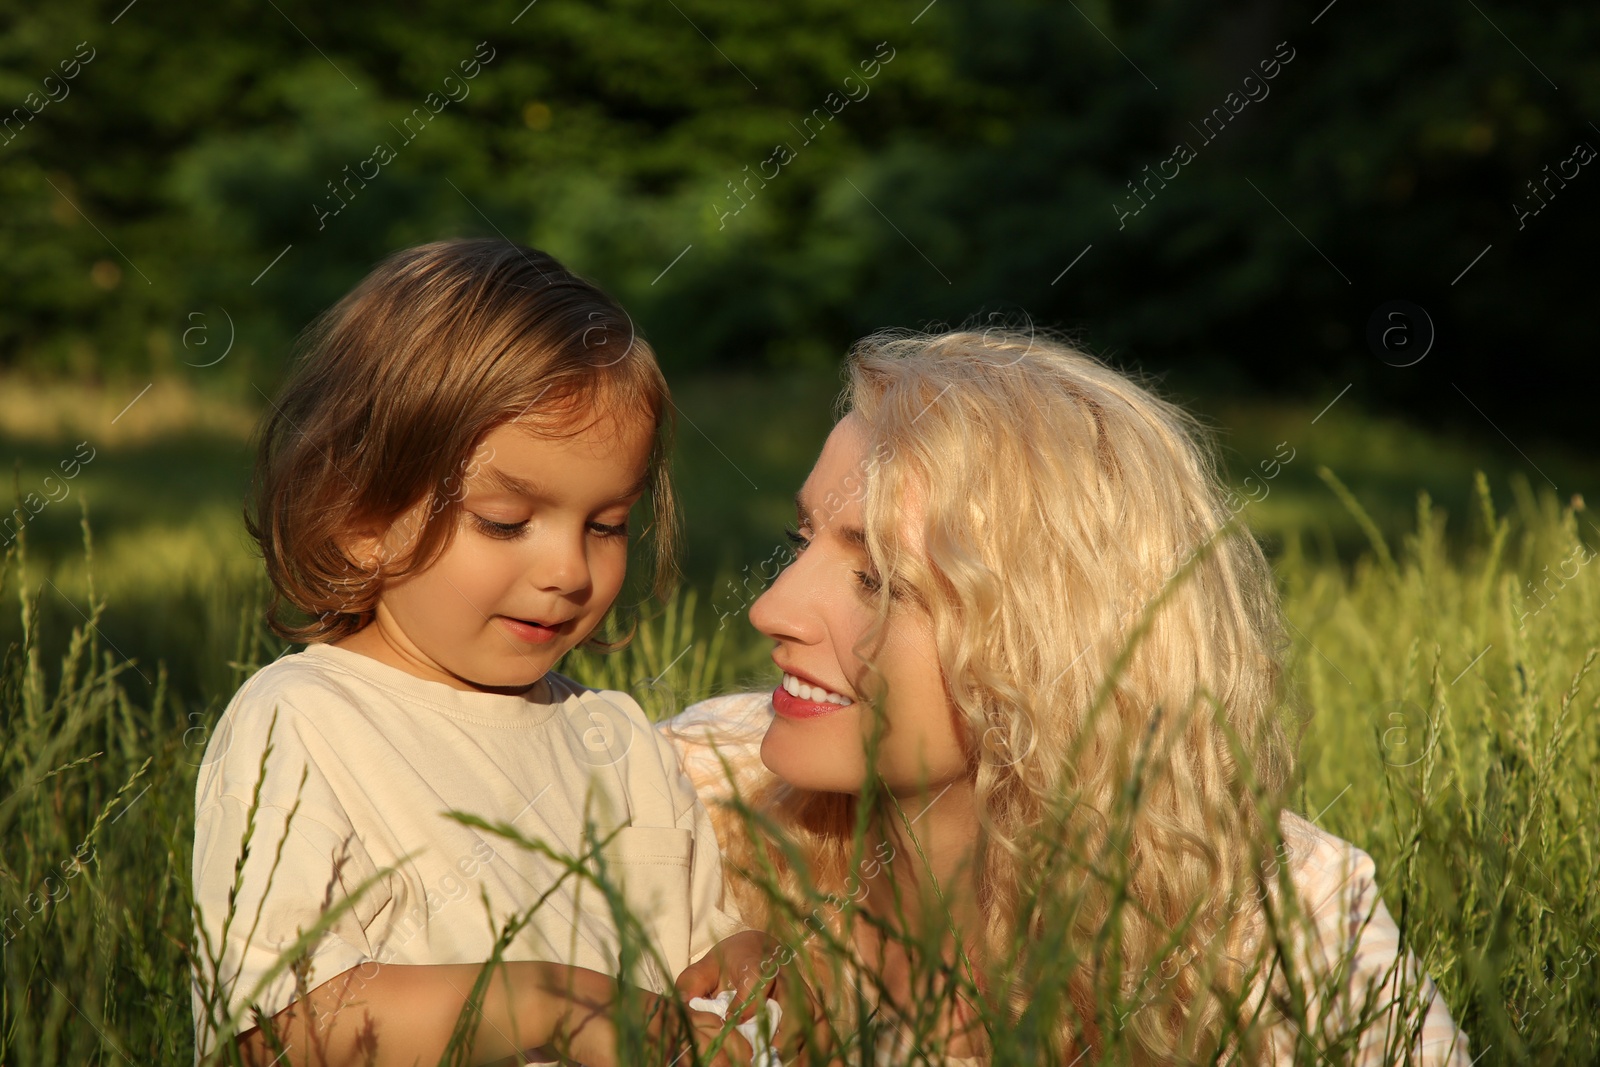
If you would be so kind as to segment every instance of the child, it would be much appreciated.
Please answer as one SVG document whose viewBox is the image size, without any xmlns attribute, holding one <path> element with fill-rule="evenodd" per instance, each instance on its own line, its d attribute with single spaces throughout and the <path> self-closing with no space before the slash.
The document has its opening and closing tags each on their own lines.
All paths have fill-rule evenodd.
<svg viewBox="0 0 1600 1067">
<path fill-rule="evenodd" d="M 702 1040 L 722 1027 L 715 1015 L 662 1011 L 674 975 L 739 927 L 721 908 L 721 866 L 709 822 L 669 748 L 627 694 L 586 690 L 550 669 L 595 632 L 623 585 L 631 510 L 647 492 L 658 584 L 669 575 L 676 521 L 664 450 L 668 390 L 650 350 L 612 299 L 541 252 L 497 240 L 452 240 L 395 253 L 319 320 L 262 434 L 251 528 L 276 592 L 270 622 L 280 636 L 309 646 L 256 672 L 227 707 L 197 783 L 194 879 L 203 969 L 194 996 L 198 1058 L 237 1033 L 247 1062 L 436 1062 L 504 928 L 508 935 L 467 1031 L 471 1063 L 545 1053 L 612 1062 L 620 982 L 645 987 L 633 1009 L 652 1012 L 651 1035 L 668 1046 L 685 1020 Z M 642 921 L 649 946 L 633 953 L 598 885 L 569 872 L 564 858 L 621 885 L 626 909 Z M 455 810 L 512 830 L 536 849 L 447 814 Z M 284 621 L 285 603 L 310 621 Z"/>
</svg>

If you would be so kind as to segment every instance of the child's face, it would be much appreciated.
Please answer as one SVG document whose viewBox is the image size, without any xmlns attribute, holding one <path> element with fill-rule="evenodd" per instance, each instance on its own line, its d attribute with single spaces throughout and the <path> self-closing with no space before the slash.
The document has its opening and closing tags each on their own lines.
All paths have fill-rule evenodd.
<svg viewBox="0 0 1600 1067">
<path fill-rule="evenodd" d="M 837 424 L 799 495 L 799 533 L 808 543 L 750 610 L 751 624 L 778 643 L 772 658 L 787 675 L 851 701 L 842 706 L 812 691 L 795 698 L 782 686 L 774 692 L 775 717 L 761 747 L 763 763 L 791 785 L 819 791 L 858 792 L 867 777 L 865 740 L 875 727 L 870 699 L 881 696 L 886 721 L 877 747 L 877 769 L 890 790 L 903 797 L 941 788 L 966 774 L 967 761 L 952 706 L 945 691 L 928 613 L 909 599 L 895 601 L 886 627 L 871 647 L 862 647 L 876 616 L 868 586 L 877 577 L 861 538 L 861 483 L 870 463 L 866 435 L 853 414 Z"/>
<path fill-rule="evenodd" d="M 449 546 L 426 571 L 384 584 L 373 623 L 342 643 L 420 677 L 465 690 L 517 691 L 531 686 L 597 626 L 619 592 L 625 576 L 628 514 L 643 492 L 652 437 L 647 421 L 606 417 L 563 437 L 541 436 L 524 424 L 506 424 L 485 435 L 464 475 L 459 525 Z M 379 551 L 396 558 L 407 549 L 408 532 L 418 530 L 430 504 L 425 502 L 391 526 Z"/>
</svg>

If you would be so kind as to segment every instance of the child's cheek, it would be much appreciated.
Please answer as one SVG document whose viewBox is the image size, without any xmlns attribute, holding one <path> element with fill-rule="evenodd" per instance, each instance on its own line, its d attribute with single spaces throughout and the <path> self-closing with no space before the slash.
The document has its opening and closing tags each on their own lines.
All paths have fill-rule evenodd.
<svg viewBox="0 0 1600 1067">
<path fill-rule="evenodd" d="M 620 591 L 626 577 L 627 559 L 627 545 L 625 539 L 619 538 L 606 544 L 602 551 L 598 553 L 594 563 L 596 584 L 608 598 L 614 598 Z"/>
</svg>

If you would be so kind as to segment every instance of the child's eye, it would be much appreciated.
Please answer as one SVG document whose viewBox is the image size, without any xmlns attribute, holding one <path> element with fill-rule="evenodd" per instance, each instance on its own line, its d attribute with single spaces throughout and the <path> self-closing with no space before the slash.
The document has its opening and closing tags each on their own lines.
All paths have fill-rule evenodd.
<svg viewBox="0 0 1600 1067">
<path fill-rule="evenodd" d="M 490 537 L 500 539 L 513 539 L 521 535 L 528 525 L 527 520 L 511 523 L 494 522 L 472 512 L 471 516 L 479 531 Z"/>
<path fill-rule="evenodd" d="M 795 547 L 795 551 L 797 555 L 805 550 L 809 543 L 809 538 L 794 528 L 786 528 L 784 532 L 786 537 Z"/>
<path fill-rule="evenodd" d="M 629 532 L 627 523 L 611 525 L 596 522 L 589 524 L 592 531 L 601 538 L 611 538 L 626 537 Z"/>
</svg>

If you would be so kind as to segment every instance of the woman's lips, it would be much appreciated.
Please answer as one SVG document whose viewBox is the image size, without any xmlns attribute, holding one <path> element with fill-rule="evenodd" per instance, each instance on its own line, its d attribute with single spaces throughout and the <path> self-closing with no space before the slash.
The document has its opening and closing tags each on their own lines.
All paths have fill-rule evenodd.
<svg viewBox="0 0 1600 1067">
<path fill-rule="evenodd" d="M 822 689 L 803 682 L 786 672 L 783 679 L 773 692 L 772 699 L 775 713 L 782 717 L 799 720 L 817 718 L 831 714 L 849 706 L 849 698 Z M 791 692 L 791 688 L 799 690 L 804 696 Z M 824 699 L 812 699 L 821 694 Z"/>
<path fill-rule="evenodd" d="M 543 624 L 504 616 L 500 616 L 499 621 L 504 629 L 515 639 L 530 644 L 543 644 L 555 640 L 560 626 L 550 626 Z"/>
</svg>

